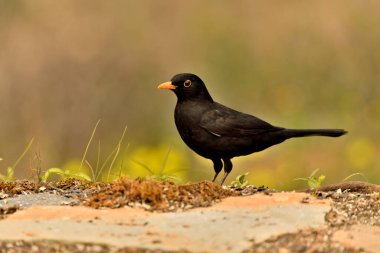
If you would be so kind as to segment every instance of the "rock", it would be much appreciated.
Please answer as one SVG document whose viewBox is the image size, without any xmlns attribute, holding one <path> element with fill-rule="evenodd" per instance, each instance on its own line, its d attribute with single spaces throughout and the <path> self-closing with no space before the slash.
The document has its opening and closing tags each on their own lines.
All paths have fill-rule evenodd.
<svg viewBox="0 0 380 253">
<path fill-rule="evenodd" d="M 330 208 L 330 201 L 311 198 L 307 205 L 300 202 L 309 194 L 301 193 L 273 193 L 272 197 L 261 193 L 246 197 L 229 197 L 211 207 L 205 208 L 197 208 L 182 212 L 156 213 L 134 208 L 126 208 L 98 210 L 86 207 L 48 206 L 35 206 L 19 211 L 5 219 L 0 221 L 0 236 L 1 240 L 63 241 L 74 244 L 87 243 L 106 245 L 117 248 L 144 248 L 153 250 L 158 249 L 165 251 L 176 251 L 181 250 L 193 252 L 241 252 L 252 245 L 252 241 L 259 242 L 284 233 L 294 233 L 303 228 L 320 228 L 325 226 L 324 215 Z"/>
<path fill-rule="evenodd" d="M 380 239 L 379 241 L 380 233 L 380 227 L 376 226 L 360 225 L 355 225 L 349 228 L 341 229 L 335 232 L 332 238 L 333 241 L 338 242 L 342 244 L 346 247 L 349 248 L 362 249 L 366 252 L 371 252 L 375 253 L 379 252 L 380 246 Z"/>
</svg>

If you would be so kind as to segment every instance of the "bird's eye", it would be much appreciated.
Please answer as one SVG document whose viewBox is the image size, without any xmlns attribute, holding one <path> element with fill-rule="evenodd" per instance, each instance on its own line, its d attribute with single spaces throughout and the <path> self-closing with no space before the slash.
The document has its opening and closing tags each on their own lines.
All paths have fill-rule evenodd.
<svg viewBox="0 0 380 253">
<path fill-rule="evenodd" d="M 186 87 L 190 87 L 192 83 L 191 82 L 190 80 L 186 80 L 184 83 L 185 88 Z"/>
</svg>

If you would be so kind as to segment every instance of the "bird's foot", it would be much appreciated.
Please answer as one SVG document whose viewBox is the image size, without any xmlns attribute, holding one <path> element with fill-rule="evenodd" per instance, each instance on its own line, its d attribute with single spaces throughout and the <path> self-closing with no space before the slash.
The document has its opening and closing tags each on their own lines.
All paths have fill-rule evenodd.
<svg viewBox="0 0 380 253">
<path fill-rule="evenodd" d="M 224 186 L 223 185 L 229 173 L 225 172 L 221 181 L 220 186 Z"/>
<path fill-rule="evenodd" d="M 213 178 L 212 181 L 212 183 L 215 183 L 217 177 L 219 173 L 216 173 Z"/>
</svg>

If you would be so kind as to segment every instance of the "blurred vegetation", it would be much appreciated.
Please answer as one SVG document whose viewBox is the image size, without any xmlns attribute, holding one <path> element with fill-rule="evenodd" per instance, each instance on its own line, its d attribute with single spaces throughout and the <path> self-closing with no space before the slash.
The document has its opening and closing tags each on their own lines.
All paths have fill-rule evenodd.
<svg viewBox="0 0 380 253">
<path fill-rule="evenodd" d="M 363 173 L 371 182 L 380 183 L 380 121 L 380 15 L 380 2 L 370 1 L 303 2 L 299 1 L 176 1 L 80 0 L 50 1 L 0 0 L 0 123 L 0 173 L 6 174 L 6 164 L 16 160 L 28 141 L 34 136 L 35 142 L 31 150 L 14 172 L 17 178 L 32 178 L 34 154 L 40 154 L 42 168 L 60 168 L 71 171 L 79 167 L 92 128 L 99 118 L 103 121 L 85 159 L 96 162 L 98 155 L 97 146 L 100 141 L 103 154 L 112 151 L 119 139 L 124 126 L 128 124 L 128 132 L 121 149 L 112 175 L 144 176 L 165 170 L 170 176 L 173 172 L 183 182 L 212 178 L 213 171 L 211 162 L 198 157 L 186 148 L 176 132 L 173 117 L 175 95 L 155 89 L 157 84 L 180 72 L 193 72 L 203 78 L 215 100 L 242 111 L 256 115 L 276 125 L 297 128 L 345 128 L 350 134 L 339 139 L 313 138 L 293 140 L 251 156 L 234 159 L 234 169 L 227 183 L 239 175 L 249 171 L 247 178 L 250 183 L 285 189 L 303 186 L 301 182 L 293 180 L 320 168 L 319 172 L 326 176 L 326 183 L 337 181 L 353 173 Z M 89 170 L 85 163 L 80 171 Z"/>
<path fill-rule="evenodd" d="M 317 178 L 316 175 L 319 169 L 315 169 L 307 178 L 296 178 L 295 180 L 305 181 L 306 182 L 309 189 L 312 190 L 318 190 L 321 186 L 323 182 L 324 182 L 326 178 L 324 175 L 319 175 Z"/>
</svg>

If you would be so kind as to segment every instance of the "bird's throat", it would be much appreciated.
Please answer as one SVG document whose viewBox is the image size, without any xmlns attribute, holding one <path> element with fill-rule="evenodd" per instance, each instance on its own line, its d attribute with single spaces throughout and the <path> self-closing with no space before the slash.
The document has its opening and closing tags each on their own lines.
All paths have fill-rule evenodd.
<svg viewBox="0 0 380 253">
<path fill-rule="evenodd" d="M 187 91 L 179 93 L 176 92 L 176 90 L 173 90 L 176 94 L 177 95 L 178 103 L 182 103 L 188 101 L 195 101 L 208 102 L 212 103 L 213 101 L 212 97 L 211 96 L 207 90 L 202 90 L 201 92 L 193 93 L 191 91 Z"/>
</svg>

